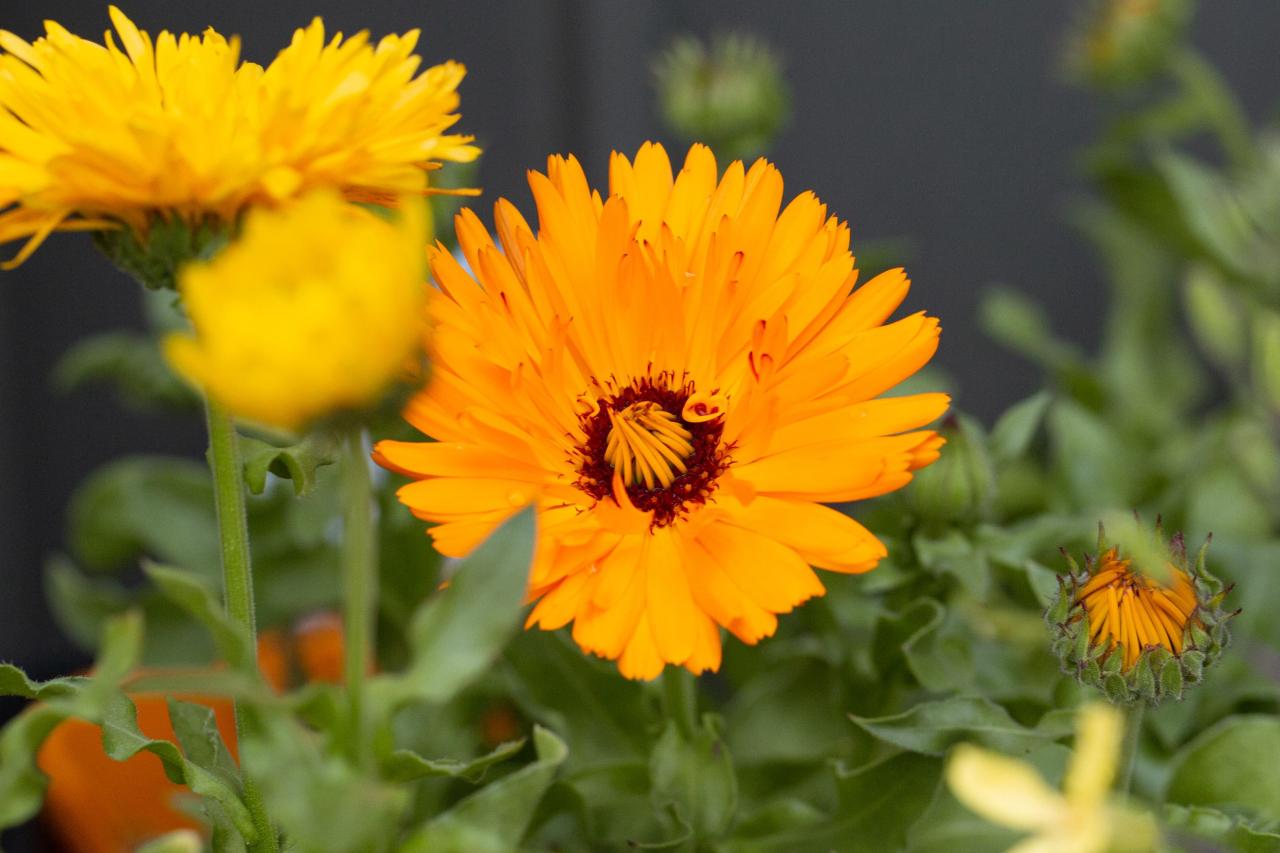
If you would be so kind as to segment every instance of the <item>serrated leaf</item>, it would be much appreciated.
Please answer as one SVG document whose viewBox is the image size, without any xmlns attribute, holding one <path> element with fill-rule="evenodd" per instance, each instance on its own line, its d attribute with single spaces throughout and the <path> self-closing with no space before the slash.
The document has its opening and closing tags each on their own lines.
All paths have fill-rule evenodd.
<svg viewBox="0 0 1280 853">
<path fill-rule="evenodd" d="M 248 811 L 235 790 L 216 774 L 187 760 L 172 742 L 145 737 L 138 727 L 136 706 L 127 696 L 117 693 L 110 697 L 105 705 L 100 723 L 103 736 L 103 747 L 108 756 L 117 761 L 125 761 L 142 751 L 150 752 L 159 758 L 169 779 L 191 789 L 194 793 L 213 799 L 225 810 L 243 837 L 250 842 L 256 839 L 257 833 Z"/>
<path fill-rule="evenodd" d="M 340 448 L 334 436 L 326 431 L 312 431 L 297 443 L 286 446 L 278 446 L 256 438 L 241 435 L 240 442 L 246 483 L 253 494 L 262 494 L 266 487 L 268 473 L 292 481 L 295 495 L 300 497 L 311 493 L 316 484 L 316 469 L 333 464 L 338 460 Z"/>
<path fill-rule="evenodd" d="M 416 779 L 436 776 L 459 777 L 473 783 L 481 782 L 490 767 L 507 760 L 519 753 L 526 743 L 525 737 L 502 743 L 486 755 L 467 761 L 452 759 L 427 759 L 407 749 L 396 750 L 382 762 L 383 777 L 394 782 L 408 782 Z"/>
<path fill-rule="evenodd" d="M 982 697 L 954 697 L 933 702 L 925 702 L 899 714 L 874 718 L 849 715 L 853 722 L 873 737 L 910 751 L 937 756 L 944 754 L 952 745 L 963 741 L 977 743 L 1007 754 L 1025 753 L 1055 738 L 1057 733 L 1028 728 L 1016 722 L 1002 706 Z"/>
<path fill-rule="evenodd" d="M 533 737 L 538 757 L 536 761 L 466 797 L 446 812 L 434 818 L 410 836 L 400 848 L 401 853 L 425 853 L 429 851 L 464 850 L 470 853 L 503 853 L 518 849 L 536 807 L 554 778 L 558 767 L 565 761 L 569 751 L 562 741 L 546 729 L 535 727 Z"/>
<path fill-rule="evenodd" d="M 252 654 L 246 632 L 231 621 L 217 595 L 199 577 L 188 572 L 148 562 L 144 566 L 145 573 L 168 599 L 210 631 L 222 659 L 235 668 L 247 666 Z"/>
<path fill-rule="evenodd" d="M 66 713 L 46 705 L 36 705 L 27 709 L 8 723 L 0 733 L 0 830 L 23 823 L 37 813 L 43 801 L 47 778 L 38 768 L 35 760 L 41 746 L 54 729 L 65 719 Z"/>
<path fill-rule="evenodd" d="M 990 434 L 988 445 L 993 458 L 998 462 L 1006 462 L 1019 458 L 1025 454 L 1041 424 L 1052 400 L 1052 395 L 1047 391 L 1041 391 L 1015 404 L 1003 413 L 996 422 Z"/>
</svg>

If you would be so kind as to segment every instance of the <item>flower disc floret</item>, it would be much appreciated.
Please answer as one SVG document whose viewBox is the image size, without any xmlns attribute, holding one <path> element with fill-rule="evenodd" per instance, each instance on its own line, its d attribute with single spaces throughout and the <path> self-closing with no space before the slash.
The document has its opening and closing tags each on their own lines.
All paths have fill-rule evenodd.
<svg viewBox="0 0 1280 853">
<path fill-rule="evenodd" d="M 326 415 L 376 406 L 398 380 L 407 375 L 421 349 L 425 296 L 423 238 L 425 216 L 420 202 L 407 203 L 394 224 L 331 193 L 318 193 L 280 210 L 257 210 L 248 216 L 242 237 L 207 264 L 192 265 L 183 272 L 179 285 L 195 335 L 175 335 L 166 340 L 166 355 L 178 371 L 237 416 L 284 429 L 297 429 Z"/>
</svg>

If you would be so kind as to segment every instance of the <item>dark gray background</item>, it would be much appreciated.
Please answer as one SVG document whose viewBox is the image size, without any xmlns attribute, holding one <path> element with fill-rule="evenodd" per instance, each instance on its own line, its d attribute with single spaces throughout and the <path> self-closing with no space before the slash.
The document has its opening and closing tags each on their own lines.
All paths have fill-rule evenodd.
<svg viewBox="0 0 1280 853">
<path fill-rule="evenodd" d="M 262 0 L 131 0 L 124 8 L 142 28 L 196 31 L 207 25 L 243 36 L 245 57 L 264 62 L 316 13 L 334 29 L 386 32 L 422 27 L 422 53 L 430 62 L 455 57 L 470 67 L 462 89 L 462 129 L 478 134 L 484 146 L 482 216 L 499 194 L 531 209 L 523 175 L 552 152 L 575 151 L 597 183 L 605 174 L 609 150 L 633 151 L 645 138 L 663 138 L 653 109 L 650 57 L 676 33 L 742 29 L 762 35 L 782 52 L 794 96 L 793 118 L 774 152 L 791 194 L 811 187 L 852 225 L 854 240 L 910 237 L 911 309 L 926 308 L 944 321 L 940 363 L 961 385 L 960 405 L 986 417 L 1035 388 L 1036 373 L 984 339 L 973 320 L 978 293 L 990 282 L 1004 282 L 1027 290 L 1048 307 L 1060 332 L 1087 345 L 1094 340 L 1106 290 L 1085 244 L 1062 223 L 1063 204 L 1080 187 L 1071 158 L 1096 128 L 1097 109 L 1089 96 L 1060 82 L 1061 40 L 1079 4 L 1063 2 L 793 2 L 746 0 L 694 3 L 595 0 L 455 0 L 451 2 Z M 52 627 L 42 595 L 41 560 L 61 543 L 65 501 L 76 483 L 97 465 L 122 453 L 146 450 L 198 454 L 204 446 L 199 422 L 124 411 L 105 390 L 61 395 L 48 388 L 48 370 L 69 344 L 87 333 L 140 322 L 136 288 L 95 254 L 85 236 L 56 235 L 18 272 L 0 274 L 0 659 L 14 660 L 39 677 L 50 676 L 83 661 Z M 1205 4 L 1195 23 L 1195 40 L 1237 89 L 1256 122 L 1276 107 L 1280 5 L 1270 0 L 1218 0 Z M 39 34 L 41 18 L 52 18 L 85 37 L 97 37 L 108 25 L 105 2 L 5 0 L 0 25 L 30 39 Z"/>
</svg>

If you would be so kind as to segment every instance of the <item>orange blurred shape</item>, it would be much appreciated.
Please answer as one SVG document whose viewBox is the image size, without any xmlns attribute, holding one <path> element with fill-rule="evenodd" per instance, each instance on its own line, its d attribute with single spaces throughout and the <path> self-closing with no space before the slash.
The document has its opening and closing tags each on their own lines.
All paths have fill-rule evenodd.
<svg viewBox="0 0 1280 853">
<path fill-rule="evenodd" d="M 44 804 L 43 817 L 67 853 L 127 853 L 148 840 L 181 829 L 201 829 L 200 823 L 174 806 L 182 796 L 190 796 L 186 789 L 169 781 L 158 758 L 145 751 L 122 763 L 110 759 L 103 750 L 99 727 L 79 720 L 68 720 L 57 727 L 42 745 L 37 764 L 50 779 Z M 278 629 L 262 631 L 257 644 L 259 665 L 267 682 L 279 692 L 299 681 L 339 683 L 343 680 L 344 639 L 341 617 L 322 612 L 299 621 L 292 634 Z M 133 694 L 140 729 L 148 738 L 175 740 L 164 694 Z M 213 708 L 222 738 L 234 757 L 237 753 L 233 707 L 228 699 L 184 695 L 178 698 Z"/>
</svg>

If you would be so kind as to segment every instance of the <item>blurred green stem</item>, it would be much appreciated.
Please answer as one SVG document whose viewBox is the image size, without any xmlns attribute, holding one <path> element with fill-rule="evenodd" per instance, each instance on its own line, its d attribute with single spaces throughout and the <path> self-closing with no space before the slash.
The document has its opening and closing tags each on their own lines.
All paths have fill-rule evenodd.
<svg viewBox="0 0 1280 853">
<path fill-rule="evenodd" d="M 1171 72 L 1181 85 L 1192 95 L 1202 111 L 1207 123 L 1217 135 L 1222 146 L 1233 167 L 1242 170 L 1254 165 L 1257 155 L 1249 122 L 1230 88 L 1224 82 L 1214 67 L 1192 50 L 1184 50 L 1175 56 L 1171 64 Z"/>
<path fill-rule="evenodd" d="M 342 465 L 344 520 L 342 553 L 344 584 L 345 677 L 350 706 L 350 731 L 354 753 L 359 760 L 364 749 L 363 723 L 365 682 L 374 638 L 374 607 L 377 583 L 377 545 L 373 533 L 373 499 L 371 478 L 362 428 L 351 428 L 345 438 Z"/>
<path fill-rule="evenodd" d="M 212 400 L 206 400 L 206 411 L 210 443 L 208 457 L 214 483 L 216 514 L 220 540 L 226 611 L 247 637 L 249 651 L 244 666 L 253 673 L 257 673 L 254 596 L 248 536 L 242 461 L 237 433 L 231 416 Z M 258 833 L 258 839 L 248 847 L 254 853 L 275 853 L 279 850 L 275 832 L 256 784 L 247 774 L 243 777 L 244 799 Z M 238 700 L 235 704 L 236 729 L 241 752 L 246 748 L 245 727 L 246 710 Z"/>
<path fill-rule="evenodd" d="M 696 683 L 693 674 L 682 667 L 668 666 L 662 674 L 662 681 L 664 705 L 668 718 L 674 722 L 685 739 L 691 739 L 697 727 Z"/>
<path fill-rule="evenodd" d="M 1125 710 L 1125 726 L 1116 778 L 1116 789 L 1125 795 L 1130 792 L 1137 759 L 1138 749 L 1146 706 L 1139 702 Z"/>
</svg>

